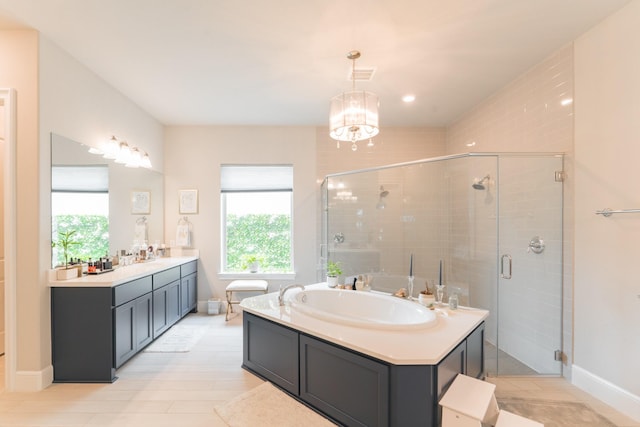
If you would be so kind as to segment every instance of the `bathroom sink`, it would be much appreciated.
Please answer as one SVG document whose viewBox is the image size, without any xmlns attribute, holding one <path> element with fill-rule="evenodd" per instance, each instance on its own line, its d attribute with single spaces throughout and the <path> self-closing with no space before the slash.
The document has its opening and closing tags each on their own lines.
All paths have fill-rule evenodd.
<svg viewBox="0 0 640 427">
<path fill-rule="evenodd" d="M 299 292 L 291 296 L 290 303 L 292 309 L 304 314 L 323 320 L 335 323 L 366 328 L 390 330 L 402 330 L 427 328 L 433 326 L 436 322 L 436 314 L 431 310 L 417 303 L 398 298 L 393 296 L 371 292 L 330 289 L 313 289 Z"/>
</svg>

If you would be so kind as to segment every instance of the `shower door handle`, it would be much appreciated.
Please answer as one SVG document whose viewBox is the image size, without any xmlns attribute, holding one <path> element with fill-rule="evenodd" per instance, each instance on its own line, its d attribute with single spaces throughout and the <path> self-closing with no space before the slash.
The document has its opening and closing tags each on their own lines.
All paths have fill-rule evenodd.
<svg viewBox="0 0 640 427">
<path fill-rule="evenodd" d="M 500 277 L 504 279 L 511 279 L 512 275 L 512 257 L 508 254 L 504 254 L 501 258 L 501 270 Z M 508 272 L 505 273 L 505 264 L 508 263 Z"/>
</svg>

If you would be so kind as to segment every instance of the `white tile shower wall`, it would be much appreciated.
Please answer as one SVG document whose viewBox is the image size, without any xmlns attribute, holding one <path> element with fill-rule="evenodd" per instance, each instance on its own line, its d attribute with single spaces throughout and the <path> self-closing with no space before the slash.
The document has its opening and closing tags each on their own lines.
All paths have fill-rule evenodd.
<svg viewBox="0 0 640 427">
<path fill-rule="evenodd" d="M 535 66 L 504 88 L 470 111 L 447 129 L 447 154 L 466 152 L 565 152 L 564 168 L 567 178 L 564 184 L 563 213 L 563 266 L 562 271 L 563 279 L 563 350 L 566 356 L 563 375 L 570 378 L 572 330 L 572 267 L 573 249 L 571 243 L 573 238 L 573 148 L 573 44 L 560 49 L 545 60 Z"/>
<path fill-rule="evenodd" d="M 494 183 L 497 166 L 497 160 L 495 156 L 487 157 L 470 157 L 448 162 L 447 174 L 449 178 L 447 193 L 449 228 L 448 239 L 445 243 L 449 265 L 447 269 L 446 283 L 449 293 L 457 288 L 461 294 L 460 304 L 486 308 L 494 312 L 496 307 L 495 286 L 497 273 L 495 257 L 497 246 L 496 211 L 496 200 Z M 495 344 L 497 340 L 496 318 L 492 315 L 486 322 L 485 336 L 488 341 Z M 485 183 L 485 190 L 475 190 L 472 186 L 475 179 L 479 179 L 488 174 L 493 178 Z"/>
<path fill-rule="evenodd" d="M 403 213 L 403 185 L 395 170 L 387 170 L 379 173 L 351 175 L 336 178 L 336 185 L 341 179 L 348 188 L 342 199 L 336 198 L 338 190 L 333 190 L 329 196 L 329 203 L 333 203 L 329 242 L 335 232 L 340 231 L 345 235 L 345 241 L 335 253 L 344 262 L 349 275 L 365 269 L 365 273 L 375 266 L 378 271 L 404 271 L 408 266 L 408 254 L 398 252 L 397 248 L 405 228 L 402 223 Z M 350 144 L 342 143 L 340 148 L 336 148 L 336 142 L 330 139 L 326 128 L 316 128 L 316 145 L 317 159 L 316 168 L 318 186 L 326 175 L 330 174 L 371 168 L 441 156 L 445 154 L 445 130 L 441 128 L 383 128 L 379 136 L 374 139 L 374 148 L 367 147 L 366 142 L 360 143 L 357 151 L 351 151 Z M 379 200 L 380 184 L 389 192 L 384 210 L 375 208 Z M 318 242 L 322 242 L 321 228 L 321 210 L 317 218 Z M 349 190 L 358 200 L 346 201 Z M 319 265 L 323 262 L 320 249 L 318 248 Z M 354 264 L 354 260 L 363 260 L 363 264 Z"/>
</svg>

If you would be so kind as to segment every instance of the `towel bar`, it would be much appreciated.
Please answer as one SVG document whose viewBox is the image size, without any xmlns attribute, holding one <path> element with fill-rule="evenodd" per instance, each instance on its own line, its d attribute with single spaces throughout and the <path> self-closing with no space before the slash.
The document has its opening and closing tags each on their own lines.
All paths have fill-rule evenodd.
<svg viewBox="0 0 640 427">
<path fill-rule="evenodd" d="M 613 210 L 609 208 L 604 208 L 606 209 L 599 210 L 594 213 L 597 215 L 603 215 L 604 217 L 608 217 L 612 215 L 612 214 L 625 213 L 640 213 L 640 209 L 627 209 Z"/>
</svg>

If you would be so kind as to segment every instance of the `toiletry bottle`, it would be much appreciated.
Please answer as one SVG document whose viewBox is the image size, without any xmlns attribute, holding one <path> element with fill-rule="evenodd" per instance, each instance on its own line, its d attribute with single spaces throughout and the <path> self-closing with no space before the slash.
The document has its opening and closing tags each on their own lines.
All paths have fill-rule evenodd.
<svg viewBox="0 0 640 427">
<path fill-rule="evenodd" d="M 454 291 L 449 297 L 449 308 L 450 310 L 454 310 L 458 309 L 458 294 Z"/>
<path fill-rule="evenodd" d="M 362 276 L 363 275 L 359 275 L 356 280 L 355 285 L 355 289 L 358 290 L 363 290 L 364 286 L 364 282 Z"/>
</svg>

